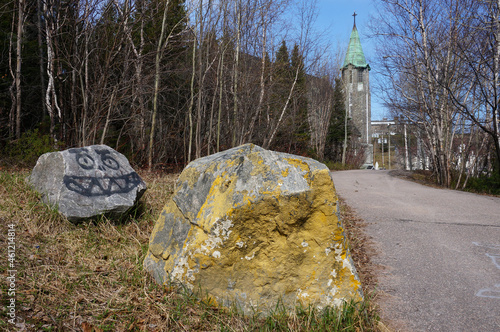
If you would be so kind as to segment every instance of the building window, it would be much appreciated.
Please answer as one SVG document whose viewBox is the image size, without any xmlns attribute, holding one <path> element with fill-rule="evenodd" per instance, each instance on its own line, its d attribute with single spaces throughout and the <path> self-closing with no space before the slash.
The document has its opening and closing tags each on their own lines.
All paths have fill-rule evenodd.
<svg viewBox="0 0 500 332">
<path fill-rule="evenodd" d="M 350 82 L 348 83 L 353 83 L 353 72 L 354 71 L 350 70 Z"/>
<path fill-rule="evenodd" d="M 361 83 L 363 82 L 363 71 L 364 70 L 360 69 L 358 71 L 358 82 Z"/>
</svg>

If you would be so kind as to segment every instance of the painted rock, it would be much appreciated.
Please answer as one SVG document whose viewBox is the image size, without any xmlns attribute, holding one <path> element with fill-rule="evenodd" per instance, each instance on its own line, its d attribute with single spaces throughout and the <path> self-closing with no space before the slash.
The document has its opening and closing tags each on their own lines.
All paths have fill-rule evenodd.
<svg viewBox="0 0 500 332">
<path fill-rule="evenodd" d="M 251 143 L 193 161 L 187 166 L 178 179 L 175 192 L 164 208 L 153 230 L 144 266 L 160 284 L 179 282 L 194 291 L 199 291 L 224 306 L 237 306 L 245 313 L 263 312 L 268 313 L 281 300 L 286 308 L 292 308 L 300 303 L 306 306 L 310 304 L 320 308 L 327 306 L 339 306 L 345 300 L 362 300 L 361 286 L 345 243 L 342 225 L 338 217 L 336 194 L 330 172 L 326 166 L 312 159 L 265 150 Z"/>
<path fill-rule="evenodd" d="M 68 149 L 64 151 L 47 153 L 40 156 L 28 180 L 35 189 L 42 194 L 42 199 L 45 203 L 55 206 L 59 212 L 71 221 L 75 221 L 103 214 L 119 215 L 124 213 L 135 204 L 146 190 L 146 184 L 133 169 L 124 155 L 105 145 L 93 145 L 88 147 Z"/>
</svg>

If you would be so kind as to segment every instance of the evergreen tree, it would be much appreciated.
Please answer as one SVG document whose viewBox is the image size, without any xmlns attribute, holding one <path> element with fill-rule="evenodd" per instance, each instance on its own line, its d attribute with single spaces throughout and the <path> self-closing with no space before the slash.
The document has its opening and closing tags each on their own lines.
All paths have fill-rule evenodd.
<svg viewBox="0 0 500 332">
<path fill-rule="evenodd" d="M 290 64 L 289 60 L 288 49 L 285 40 L 282 40 L 282 43 L 276 55 L 276 60 L 275 64 L 277 69 L 276 70 L 277 76 L 284 76 L 279 74 L 289 73 Z"/>
<path fill-rule="evenodd" d="M 12 104 L 12 99 L 9 90 L 12 85 L 13 79 L 10 74 L 9 61 L 9 48 L 13 17 L 14 9 L 14 2 L 7 0 L 0 0 L 0 2 L 2 13 L 0 16 L 0 50 L 2 51 L 2 55 L 0 58 L 0 122 L 0 148 L 6 143 L 9 135 L 9 130 L 8 126 L 9 122 L 9 114 Z"/>
<path fill-rule="evenodd" d="M 334 161 L 341 161 L 342 157 L 342 149 L 345 137 L 345 125 L 346 115 L 344 94 L 343 91 L 341 79 L 337 78 L 335 80 L 335 85 L 333 95 L 333 100 L 332 111 L 326 143 L 325 154 L 325 158 Z M 350 130 L 348 126 L 346 135 L 350 136 Z"/>
<path fill-rule="evenodd" d="M 290 152 L 299 154 L 303 154 L 307 149 L 310 137 L 310 132 L 308 120 L 308 107 L 307 98 L 305 65 L 304 64 L 303 58 L 300 52 L 298 44 L 295 44 L 291 55 L 291 71 L 292 75 L 297 76 L 297 81 L 294 90 L 292 98 L 291 126 L 293 134 L 291 138 L 291 145 L 293 146 Z M 292 80 L 296 78 L 293 76 Z"/>
<path fill-rule="evenodd" d="M 28 2 L 25 2 L 25 17 L 23 27 L 21 59 L 22 59 L 21 74 L 22 106 L 21 115 L 21 133 L 35 128 L 41 122 L 43 117 L 42 94 L 39 58 L 39 52 L 37 38 L 38 34 L 36 2 Z M 15 87 L 12 86 L 13 78 L 10 73 L 15 71 L 16 59 L 15 45 L 17 36 L 15 32 L 17 19 L 17 7 L 20 2 L 1 0 L 0 5 L 1 16 L 0 23 L 0 48 L 2 52 L 0 60 L 0 147 L 9 142 L 14 137 L 9 137 L 9 132 L 8 128 L 9 120 L 9 115 L 12 105 L 12 98 L 15 94 Z M 12 58 L 9 60 L 9 46 L 11 54 Z"/>
<path fill-rule="evenodd" d="M 285 41 L 283 40 L 280 47 L 277 52 L 274 67 L 272 90 L 270 101 L 270 116 L 273 121 L 277 122 L 288 97 L 292 81 L 291 73 L 291 69 L 288 49 Z M 283 151 L 287 150 L 286 145 L 286 139 L 282 136 L 286 136 L 289 130 L 286 126 L 281 126 L 277 133 L 276 138 L 273 143 L 274 149 L 282 150 Z"/>
</svg>

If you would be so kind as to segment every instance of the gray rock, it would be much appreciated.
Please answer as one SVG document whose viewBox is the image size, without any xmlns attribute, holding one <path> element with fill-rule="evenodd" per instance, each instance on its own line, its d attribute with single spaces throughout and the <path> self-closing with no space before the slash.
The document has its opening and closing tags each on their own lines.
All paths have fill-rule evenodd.
<svg viewBox="0 0 500 332">
<path fill-rule="evenodd" d="M 73 222 L 87 218 L 104 214 L 121 215 L 131 208 L 140 198 L 146 189 L 146 184 L 133 169 L 124 155 L 105 145 L 94 145 L 86 147 L 70 149 L 58 152 L 46 153 L 39 158 L 28 180 L 35 190 L 41 193 L 44 202 L 57 208 L 59 212 Z"/>
<path fill-rule="evenodd" d="M 279 301 L 289 309 L 300 303 L 321 308 L 328 306 L 340 306 L 345 301 L 363 299 L 361 285 L 346 244 L 342 224 L 338 217 L 337 198 L 329 169 L 323 164 L 308 158 L 270 151 L 251 144 L 241 146 L 193 161 L 184 170 L 177 181 L 175 193 L 168 201 L 152 232 L 147 256 L 144 261 L 144 268 L 150 272 L 158 283 L 180 282 L 187 288 L 201 293 L 218 303 L 228 307 L 235 305 L 248 314 L 257 312 L 270 313 Z"/>
</svg>

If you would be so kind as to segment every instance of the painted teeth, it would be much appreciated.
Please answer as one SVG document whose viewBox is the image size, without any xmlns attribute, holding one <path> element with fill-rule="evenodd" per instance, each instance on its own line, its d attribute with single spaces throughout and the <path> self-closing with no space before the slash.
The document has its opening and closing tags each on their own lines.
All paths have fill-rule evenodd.
<svg viewBox="0 0 500 332">
<path fill-rule="evenodd" d="M 116 177 L 103 177 L 99 178 L 95 177 L 73 176 L 64 176 L 63 180 L 68 190 L 75 192 L 84 196 L 97 196 L 110 195 L 120 193 L 125 193 L 129 192 L 138 185 L 141 181 L 137 173 L 133 172 L 128 174 Z"/>
</svg>

